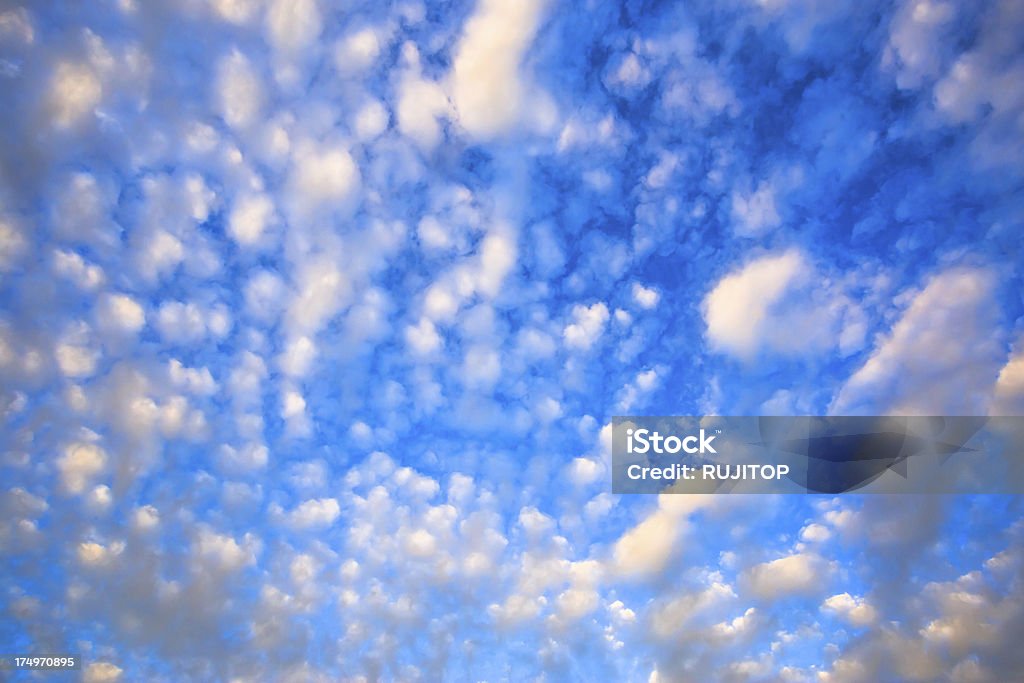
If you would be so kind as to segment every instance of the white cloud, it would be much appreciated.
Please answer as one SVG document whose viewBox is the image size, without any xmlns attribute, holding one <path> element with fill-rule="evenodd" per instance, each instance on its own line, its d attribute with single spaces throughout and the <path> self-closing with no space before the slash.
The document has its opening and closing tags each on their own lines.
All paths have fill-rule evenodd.
<svg viewBox="0 0 1024 683">
<path fill-rule="evenodd" d="M 807 267 L 800 251 L 790 250 L 780 254 L 764 256 L 751 262 L 741 269 L 722 278 L 704 300 L 703 307 L 709 340 L 715 348 L 749 358 L 762 343 L 763 329 L 771 307 L 783 297 L 788 289 Z"/>
<path fill-rule="evenodd" d="M 1019 342 L 1017 347 L 1022 349 L 1010 357 L 999 373 L 994 390 L 993 401 L 989 411 L 990 415 L 1024 415 L 1024 345 Z"/>
<path fill-rule="evenodd" d="M 90 376 L 94 373 L 100 355 L 98 351 L 87 347 L 68 344 L 59 344 L 56 348 L 55 353 L 59 368 L 65 376 L 77 378 Z"/>
<path fill-rule="evenodd" d="M 316 211 L 325 210 L 337 211 L 354 195 L 360 184 L 360 173 L 349 151 L 339 144 L 323 144 L 304 139 L 297 143 L 293 154 L 290 186 L 293 209 L 299 219 L 310 219 Z"/>
<path fill-rule="evenodd" d="M 242 246 L 253 246 L 260 243 L 267 229 L 272 223 L 274 216 L 274 206 L 270 199 L 264 194 L 252 194 L 239 197 L 235 202 L 228 219 L 228 231 L 232 238 Z"/>
<path fill-rule="evenodd" d="M 105 546 L 101 544 L 93 542 L 83 542 L 78 545 L 77 552 L 77 556 L 80 563 L 86 566 L 93 567 L 102 567 L 110 563 L 123 552 L 125 546 L 123 542 L 115 542 Z"/>
<path fill-rule="evenodd" d="M 221 468 L 230 473 L 250 473 L 265 468 L 269 459 L 269 450 L 263 443 L 251 442 L 237 448 L 229 445 L 223 445 L 218 452 L 218 462 Z"/>
<path fill-rule="evenodd" d="M 583 508 L 583 513 L 586 518 L 591 521 L 599 520 L 609 513 L 616 504 L 616 499 L 610 494 L 605 492 L 599 494 L 585 504 Z"/>
<path fill-rule="evenodd" d="M 84 683 L 115 683 L 121 680 L 123 671 L 121 668 L 109 662 L 91 662 L 85 668 L 83 675 Z"/>
<path fill-rule="evenodd" d="M 514 238 L 509 231 L 500 227 L 491 231 L 482 241 L 479 254 L 479 269 L 476 275 L 476 290 L 489 297 L 494 297 L 498 294 L 505 279 L 516 262 L 517 248 Z"/>
<path fill-rule="evenodd" d="M 644 87 L 650 80 L 650 72 L 643 64 L 635 52 L 630 51 L 618 56 L 616 60 L 610 60 L 609 69 L 605 76 L 605 80 L 609 85 L 629 88 Z"/>
<path fill-rule="evenodd" d="M 660 299 L 660 295 L 658 291 L 652 288 L 645 287 L 639 283 L 633 283 L 632 288 L 632 296 L 635 302 L 643 309 L 653 309 L 658 303 Z"/>
<path fill-rule="evenodd" d="M 353 125 L 354 130 L 358 138 L 363 141 L 370 141 L 377 137 L 387 129 L 389 121 L 389 113 L 383 104 L 376 100 L 367 100 L 355 114 Z"/>
<path fill-rule="evenodd" d="M 218 16 L 224 20 L 236 24 L 245 24 L 251 21 L 256 15 L 262 4 L 262 0 L 211 0 L 211 5 Z"/>
<path fill-rule="evenodd" d="M 354 32 L 339 40 L 334 49 L 334 59 L 336 67 L 342 74 L 350 74 L 363 72 L 377 60 L 382 50 L 382 41 L 374 29 L 368 27 Z"/>
<path fill-rule="evenodd" d="M 608 609 L 615 621 L 622 623 L 631 623 L 636 621 L 636 613 L 625 605 L 621 600 L 616 600 L 608 605 Z"/>
<path fill-rule="evenodd" d="M 582 487 L 587 486 L 600 478 L 603 473 L 603 466 L 598 462 L 588 458 L 579 457 L 574 459 L 567 468 L 569 478 L 575 486 Z"/>
<path fill-rule="evenodd" d="M 559 401 L 549 396 L 541 397 L 534 405 L 533 413 L 540 423 L 545 424 L 549 424 L 563 416 L 563 408 Z"/>
<path fill-rule="evenodd" d="M 156 528 L 160 522 L 160 517 L 159 512 L 154 506 L 146 505 L 135 509 L 132 522 L 134 527 L 141 531 L 150 531 Z"/>
<path fill-rule="evenodd" d="M 292 53 L 300 51 L 311 45 L 319 35 L 322 27 L 321 15 L 315 0 L 272 0 L 266 14 L 265 25 L 268 40 L 276 50 L 286 53 Z"/>
<path fill-rule="evenodd" d="M 669 52 L 681 62 L 678 67 L 668 69 L 662 77 L 661 105 L 668 114 L 674 117 L 681 113 L 697 125 L 705 125 L 714 116 L 725 114 L 734 117 L 740 110 L 740 102 L 730 85 L 727 75 L 716 65 L 696 54 L 694 41 L 683 32 L 668 35 L 666 40 L 659 43 L 652 41 L 648 44 L 655 54 Z"/>
<path fill-rule="evenodd" d="M 396 110 L 398 129 L 422 147 L 430 150 L 439 143 L 441 138 L 441 128 L 438 120 L 449 108 L 448 100 L 442 88 L 434 82 L 411 75 L 403 79 L 399 87 L 399 95 Z"/>
<path fill-rule="evenodd" d="M 307 529 L 317 527 L 326 527 L 332 525 L 340 515 L 340 507 L 338 501 L 333 498 L 323 498 L 321 499 L 309 499 L 298 506 L 289 514 L 289 520 L 293 527 L 300 529 Z"/>
<path fill-rule="evenodd" d="M 12 269 L 27 249 L 28 242 L 19 222 L 8 216 L 0 216 L 0 272 Z"/>
<path fill-rule="evenodd" d="M 659 495 L 659 507 L 641 522 L 624 533 L 615 543 L 613 549 L 613 566 L 618 573 L 625 576 L 642 576 L 658 573 L 666 566 L 676 549 L 677 541 L 686 529 L 689 515 L 714 503 L 710 496 L 674 494 Z"/>
<path fill-rule="evenodd" d="M 427 289 L 424 299 L 424 312 L 431 320 L 442 321 L 450 321 L 457 312 L 461 304 L 460 300 L 446 284 L 435 283 Z"/>
<path fill-rule="evenodd" d="M 107 456 L 104 450 L 94 443 L 77 442 L 65 447 L 63 454 L 57 461 L 57 467 L 61 475 L 61 480 L 65 489 L 74 494 L 81 494 L 105 468 L 107 463 Z"/>
<path fill-rule="evenodd" d="M 193 344 L 210 336 L 214 338 L 223 338 L 231 329 L 231 318 L 225 306 L 218 305 L 205 309 L 191 302 L 170 301 L 161 305 L 157 313 L 156 326 L 162 338 L 169 342 L 179 344 Z"/>
<path fill-rule="evenodd" d="M 115 189 L 92 174 L 85 172 L 76 172 L 69 175 L 61 184 L 54 202 L 51 218 L 57 233 L 63 238 L 76 243 L 85 243 L 97 247 L 111 246 L 117 236 L 118 228 L 111 219 L 110 215 L 117 198 Z M 72 262 L 68 264 L 71 269 L 76 269 L 77 264 Z"/>
<path fill-rule="evenodd" d="M 320 564 L 313 556 L 303 553 L 295 556 L 289 566 L 289 572 L 292 582 L 301 588 L 312 584 L 320 570 Z"/>
<path fill-rule="evenodd" d="M 86 507 L 94 511 L 105 511 L 111 506 L 113 499 L 110 488 L 105 485 L 98 485 L 90 491 L 86 499 Z"/>
<path fill-rule="evenodd" d="M 502 626 L 510 626 L 528 621 L 538 616 L 547 602 L 543 596 L 528 596 L 517 594 L 513 594 L 508 596 L 503 604 L 493 604 L 488 607 L 488 614 Z"/>
<path fill-rule="evenodd" d="M 807 542 L 819 543 L 828 540 L 831 536 L 831 532 L 827 526 L 813 523 L 802 528 L 800 532 L 800 540 Z"/>
<path fill-rule="evenodd" d="M 146 315 L 143 308 L 136 300 L 125 294 L 105 294 L 100 299 L 96 309 L 96 317 L 97 327 L 103 330 L 121 334 L 132 334 L 138 332 L 145 324 Z"/>
<path fill-rule="evenodd" d="M 822 609 L 833 612 L 854 627 L 864 627 L 873 624 L 877 618 L 877 613 L 874 607 L 860 597 L 853 597 L 848 592 L 828 597 L 822 604 Z"/>
<path fill-rule="evenodd" d="M 521 509 L 518 518 L 519 523 L 530 536 L 536 538 L 541 538 L 551 535 L 556 529 L 556 523 L 551 517 L 541 512 L 535 507 L 529 506 Z"/>
<path fill-rule="evenodd" d="M 638 372 L 633 381 L 623 387 L 619 394 L 617 409 L 621 414 L 627 414 L 639 405 L 643 405 L 644 399 L 661 384 L 661 376 L 668 370 L 663 365 Z"/>
<path fill-rule="evenodd" d="M 85 64 L 70 62 L 62 62 L 55 67 L 50 86 L 50 105 L 55 123 L 60 127 L 68 127 L 77 122 L 99 105 L 103 92 L 102 84 L 94 70 Z"/>
<path fill-rule="evenodd" d="M 405 551 L 411 556 L 417 558 L 426 558 L 434 555 L 437 548 L 437 539 L 427 531 L 422 529 L 419 529 L 406 536 L 404 547 Z"/>
<path fill-rule="evenodd" d="M 33 44 L 35 40 L 35 31 L 31 17 L 23 7 L 0 12 L 0 38 L 7 40 L 16 40 L 27 45 Z"/>
<path fill-rule="evenodd" d="M 282 400 L 281 416 L 286 420 L 304 416 L 306 407 L 306 402 L 301 393 L 294 390 L 288 390 L 283 393 Z"/>
<path fill-rule="evenodd" d="M 233 128 L 246 128 L 259 120 L 265 96 L 260 78 L 246 57 L 236 50 L 220 60 L 217 69 L 217 99 L 219 110 L 226 123 Z"/>
<path fill-rule="evenodd" d="M 208 368 L 185 368 L 177 358 L 171 358 L 167 365 L 167 372 L 172 384 L 178 388 L 202 396 L 209 396 L 217 390 L 217 384 Z"/>
<path fill-rule="evenodd" d="M 99 266 L 87 263 L 78 253 L 69 251 L 55 250 L 54 254 L 53 267 L 56 272 L 75 283 L 81 290 L 92 290 L 102 285 L 105 280 L 103 269 Z M 5 223 L 0 222 L 0 232 L 3 231 Z M 12 254 L 15 252 L 5 249 L 8 253 Z M 0 243 L 4 240 L 0 236 Z"/>
<path fill-rule="evenodd" d="M 954 268 L 935 275 L 913 300 L 887 336 L 881 339 L 869 359 L 849 378 L 834 400 L 829 412 L 838 414 L 985 414 L 1004 354 L 998 335 L 998 308 L 993 297 L 994 280 L 990 273 L 980 269 Z"/>
<path fill-rule="evenodd" d="M 821 589 L 829 571 L 829 566 L 820 556 L 809 553 L 798 553 L 753 566 L 745 572 L 743 577 L 752 592 L 760 598 L 773 599 L 801 593 L 812 593 Z"/>
<path fill-rule="evenodd" d="M 948 45 L 945 34 L 956 14 L 956 7 L 952 3 L 933 0 L 911 0 L 903 3 L 890 24 L 888 44 L 883 55 L 882 66 L 895 72 L 897 86 L 902 89 L 916 88 L 939 75 Z"/>
<path fill-rule="evenodd" d="M 147 279 L 154 280 L 171 273 L 181 264 L 185 257 L 185 246 L 179 238 L 164 230 L 157 229 L 145 234 L 140 233 L 136 241 L 136 266 L 139 272 Z"/>
<path fill-rule="evenodd" d="M 740 637 L 752 631 L 756 623 L 758 616 L 756 608 L 750 607 L 743 614 L 734 618 L 730 621 L 718 623 L 712 626 L 710 630 L 713 637 L 724 639 L 730 639 Z"/>
<path fill-rule="evenodd" d="M 259 540 L 252 533 L 246 533 L 240 543 L 229 535 L 218 533 L 207 527 L 201 527 L 192 543 L 192 552 L 201 567 L 226 572 L 235 572 L 256 562 L 256 557 L 261 547 Z"/>
<path fill-rule="evenodd" d="M 285 375 L 293 377 L 302 377 L 308 373 L 317 355 L 317 348 L 313 340 L 306 336 L 302 336 L 288 342 L 278 359 L 278 363 Z"/>
<path fill-rule="evenodd" d="M 555 603 L 560 619 L 568 621 L 575 621 L 594 611 L 599 606 L 599 595 L 594 589 L 570 587 L 558 596 Z"/>
<path fill-rule="evenodd" d="M 462 368 L 462 379 L 469 386 L 487 389 L 493 386 L 501 378 L 501 358 L 497 350 L 479 345 L 467 349 Z"/>
<path fill-rule="evenodd" d="M 265 322 L 272 322 L 280 315 L 284 308 L 287 290 L 283 280 L 274 272 L 267 270 L 257 270 L 251 276 L 244 289 L 246 312 L 255 319 Z"/>
<path fill-rule="evenodd" d="M 518 348 L 529 358 L 533 359 L 550 358 L 557 350 L 557 346 L 555 340 L 549 335 L 541 330 L 534 328 L 523 328 L 518 335 Z"/>
<path fill-rule="evenodd" d="M 304 261 L 297 275 L 297 291 L 288 306 L 287 319 L 289 330 L 296 335 L 315 333 L 349 303 L 353 286 L 335 260 L 326 256 L 310 258 Z"/>
<path fill-rule="evenodd" d="M 603 302 L 598 302 L 590 306 L 576 305 L 572 309 L 573 322 L 567 325 L 563 331 L 563 339 L 568 347 L 579 349 L 588 349 L 594 345 L 602 334 L 609 315 L 607 307 Z"/>
<path fill-rule="evenodd" d="M 442 341 L 433 324 L 428 318 L 422 318 L 416 326 L 407 326 L 405 332 L 405 339 L 407 344 L 414 353 L 421 356 L 430 354 L 440 348 Z"/>
<path fill-rule="evenodd" d="M 426 250 L 440 250 L 449 247 L 451 243 L 451 239 L 448 228 L 440 223 L 437 218 L 430 216 L 426 216 L 420 220 L 417 226 L 417 236 L 420 243 Z"/>
<path fill-rule="evenodd" d="M 731 214 L 736 234 L 743 237 L 757 237 L 781 224 L 781 218 L 777 210 L 775 200 L 775 190 L 770 183 L 763 182 L 752 192 L 742 192 L 734 190 L 731 197 Z"/>
<path fill-rule="evenodd" d="M 614 558 L 619 571 L 626 575 L 655 573 L 665 566 L 674 550 L 676 540 L 681 531 L 678 520 L 675 516 L 659 510 L 620 537 L 614 547 Z"/>
<path fill-rule="evenodd" d="M 976 123 L 970 147 L 971 159 L 976 165 L 986 169 L 1003 168 L 1016 175 L 1018 157 L 1014 152 L 1024 141 L 1024 137 L 1019 122 L 1024 113 L 1024 95 L 1012 85 L 1024 78 L 1024 62 L 1019 53 L 1017 40 L 1024 17 L 1019 3 L 1008 0 L 988 4 L 972 49 L 961 55 L 934 89 L 935 106 L 946 120 L 954 125 L 970 122 Z"/>
<path fill-rule="evenodd" d="M 474 13 L 467 21 L 462 37 L 456 49 L 451 75 L 451 88 L 460 123 L 470 134 L 480 137 L 491 137 L 507 130 L 517 122 L 528 95 L 520 73 L 520 62 L 539 25 L 545 3 L 541 0 L 480 0 Z"/>
<path fill-rule="evenodd" d="M 8 514 L 29 518 L 36 518 L 49 509 L 49 505 L 44 499 L 34 495 L 19 487 L 13 487 L 6 492 L 0 500 L 3 500 L 2 509 Z"/>
<path fill-rule="evenodd" d="M 716 577 L 710 577 L 709 585 L 702 590 L 687 593 L 659 601 L 653 608 L 650 618 L 650 631 L 652 635 L 661 640 L 677 639 L 691 623 L 714 608 L 727 603 L 736 597 L 733 587 Z"/>
<path fill-rule="evenodd" d="M 204 338 L 206 331 L 206 324 L 204 312 L 193 303 L 167 302 L 162 305 L 158 311 L 156 325 L 162 337 L 170 341 L 181 342 L 194 342 Z"/>
</svg>

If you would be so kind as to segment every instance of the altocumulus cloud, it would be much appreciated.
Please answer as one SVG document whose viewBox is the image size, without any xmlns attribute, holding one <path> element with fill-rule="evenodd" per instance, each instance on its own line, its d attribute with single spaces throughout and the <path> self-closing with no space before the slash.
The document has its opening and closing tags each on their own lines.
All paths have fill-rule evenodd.
<svg viewBox="0 0 1024 683">
<path fill-rule="evenodd" d="M 699 6 L 494 0 L 327 3 L 323 0 L 124 0 L 102 3 L 6 2 L 0 17 L 0 465 L 0 638 L 6 651 L 80 652 L 83 681 L 555 680 L 1008 681 L 1024 669 L 1017 637 L 1024 622 L 1024 518 L 1017 499 L 615 497 L 607 491 L 609 424 L 614 414 L 911 413 L 1011 414 L 1024 406 L 1020 186 L 1024 10 L 1019 2 L 810 3 L 733 1 Z"/>
</svg>

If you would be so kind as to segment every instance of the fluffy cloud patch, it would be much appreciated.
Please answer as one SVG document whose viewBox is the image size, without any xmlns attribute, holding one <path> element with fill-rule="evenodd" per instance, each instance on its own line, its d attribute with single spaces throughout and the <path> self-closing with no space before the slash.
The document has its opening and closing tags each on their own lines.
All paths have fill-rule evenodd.
<svg viewBox="0 0 1024 683">
<path fill-rule="evenodd" d="M 265 24 L 267 37 L 276 50 L 287 53 L 297 52 L 311 45 L 318 36 L 322 27 L 322 18 L 316 0 L 272 0 L 267 10 Z"/>
<path fill-rule="evenodd" d="M 589 306 L 579 305 L 574 306 L 572 312 L 573 322 L 567 325 L 563 331 L 563 338 L 567 346 L 571 348 L 585 350 L 591 348 L 598 340 L 603 332 L 609 316 L 607 306 L 602 302 L 598 302 Z"/>
<path fill-rule="evenodd" d="M 135 333 L 142 329 L 146 321 L 145 311 L 136 300 L 126 294 L 107 294 L 101 298 L 96 310 L 96 319 L 97 325 L 100 329 L 116 333 Z"/>
<path fill-rule="evenodd" d="M 813 523 L 804 527 L 800 532 L 800 538 L 802 541 L 819 543 L 828 540 L 831 536 L 831 532 L 829 528 L 823 525 Z"/>
<path fill-rule="evenodd" d="M 428 149 L 437 145 L 441 138 L 441 127 L 438 119 L 449 109 L 448 100 L 442 88 L 434 82 L 411 76 L 403 80 L 396 111 L 399 130 L 421 146 Z"/>
<path fill-rule="evenodd" d="M 81 120 L 99 104 L 103 93 L 102 83 L 92 68 L 84 63 L 64 62 L 57 66 L 51 82 L 50 101 L 55 124 L 60 127 L 67 127 Z"/>
<path fill-rule="evenodd" d="M 743 578 L 753 594 L 760 598 L 771 600 L 791 595 L 812 593 L 820 591 L 830 571 L 828 564 L 822 557 L 811 553 L 798 553 L 756 565 L 746 571 Z"/>
<path fill-rule="evenodd" d="M 274 214 L 274 208 L 272 203 L 266 195 L 260 194 L 244 195 L 236 200 L 228 220 L 228 227 L 229 233 L 241 246 L 250 246 L 259 244 L 272 221 Z"/>
<path fill-rule="evenodd" d="M 735 231 L 738 235 L 746 237 L 756 237 L 780 225 L 781 219 L 776 207 L 775 194 L 773 187 L 767 183 L 761 183 L 754 191 L 745 193 L 737 191 L 732 193 L 731 216 L 735 224 Z"/>
<path fill-rule="evenodd" d="M 663 570 L 676 552 L 678 540 L 687 529 L 689 515 L 712 504 L 711 500 L 698 495 L 665 494 L 659 497 L 659 507 L 635 526 L 623 533 L 615 543 L 613 549 L 613 566 L 619 574 L 630 577 L 639 577 L 656 574 Z"/>
<path fill-rule="evenodd" d="M 722 278 L 702 301 L 702 308 L 711 348 L 748 361 L 764 351 L 790 356 L 836 351 L 843 356 L 851 355 L 863 346 L 867 325 L 866 316 L 861 307 L 847 291 L 848 283 L 821 270 L 795 248 L 785 252 L 760 257 Z"/>
<path fill-rule="evenodd" d="M 340 514 L 340 507 L 338 501 L 332 498 L 310 499 L 300 504 L 290 513 L 289 520 L 292 525 L 301 529 L 329 526 L 337 520 Z"/>
<path fill-rule="evenodd" d="M 218 533 L 209 528 L 201 528 L 192 544 L 192 553 L 202 568 L 226 572 L 235 572 L 247 566 L 254 564 L 261 545 L 258 539 L 252 534 L 245 534 L 241 543 L 231 536 Z"/>
<path fill-rule="evenodd" d="M 113 683 L 122 680 L 123 669 L 109 662 L 92 662 L 85 667 L 83 675 L 83 680 L 87 683 Z"/>
<path fill-rule="evenodd" d="M 480 0 L 474 13 L 466 23 L 463 34 L 457 47 L 451 73 L 451 88 L 460 123 L 471 135 L 486 138 L 506 131 L 518 121 L 521 109 L 526 105 L 528 91 L 520 73 L 520 62 L 538 27 L 546 3 L 542 0 Z"/>
<path fill-rule="evenodd" d="M 335 47 L 334 52 L 335 66 L 343 73 L 357 73 L 371 66 L 380 55 L 382 48 L 382 40 L 372 28 L 363 28 L 352 33 L 339 40 Z"/>
<path fill-rule="evenodd" d="M 309 219 L 318 211 L 335 211 L 342 207 L 359 186 L 360 180 L 359 170 L 348 150 L 338 145 L 322 145 L 307 140 L 297 143 L 290 180 L 294 210 L 298 219 Z"/>
<path fill-rule="evenodd" d="M 654 289 L 645 287 L 639 283 L 634 283 L 632 287 L 632 295 L 635 302 L 643 309 L 653 309 L 658 303 L 660 299 L 660 295 L 658 291 Z"/>
<path fill-rule="evenodd" d="M 890 26 L 888 45 L 883 57 L 883 65 L 895 71 L 897 86 L 903 89 L 919 87 L 922 83 L 939 75 L 947 48 L 944 37 L 950 23 L 955 18 L 957 10 L 954 3 L 930 0 L 909 0 L 900 7 Z"/>
<path fill-rule="evenodd" d="M 993 415 L 1024 415 L 1024 349 L 1011 356 L 998 375 L 994 390 L 993 402 L 989 412 Z"/>
<path fill-rule="evenodd" d="M 877 612 L 873 606 L 862 598 L 851 596 L 848 592 L 828 597 L 822 604 L 822 609 L 834 613 L 854 627 L 865 627 L 875 622 L 877 618 Z"/>
<path fill-rule="evenodd" d="M 779 254 L 760 257 L 720 280 L 703 301 L 703 309 L 709 339 L 714 347 L 745 357 L 752 355 L 762 343 L 765 325 L 768 321 L 771 307 L 781 299 L 788 289 L 807 269 L 806 261 L 799 251 L 792 250 Z"/>
<path fill-rule="evenodd" d="M 61 344 L 54 350 L 60 371 L 67 377 L 86 377 L 94 374 L 99 355 L 97 351 L 90 348 L 68 344 Z"/>
<path fill-rule="evenodd" d="M 217 94 L 218 104 L 221 114 L 228 125 L 235 128 L 245 128 L 257 121 L 265 97 L 260 79 L 248 60 L 238 50 L 220 60 L 218 68 L 218 87 Z"/>
<path fill-rule="evenodd" d="M 57 465 L 64 488 L 72 494 L 81 494 L 97 476 L 105 469 L 107 462 L 107 453 L 96 444 L 79 442 L 66 447 L 63 454 L 57 461 Z"/>
<path fill-rule="evenodd" d="M 993 386 L 997 380 L 1003 355 L 1002 345 L 995 333 L 999 329 L 998 310 L 995 304 L 993 275 L 983 269 L 953 268 L 933 276 L 911 302 L 889 334 L 880 340 L 870 357 L 849 379 L 836 396 L 830 411 L 839 414 L 883 414 L 888 411 L 898 414 L 986 414 Z"/>
<path fill-rule="evenodd" d="M 626 412 L 804 413 L 905 408 L 919 398 L 955 410 L 1020 412 L 1021 369 L 1019 232 L 1021 3 L 1009 0 L 973 6 L 948 0 L 878 3 L 768 0 L 716 9 L 708 3 L 389 2 L 333 6 L 320 0 L 114 0 L 62 9 L 22 0 L 0 10 L 1 167 L 0 208 L 0 552 L 4 557 L 5 630 L 19 643 L 58 633 L 84 645 L 83 679 L 276 681 L 522 679 L 744 681 L 1013 680 L 1024 667 L 1016 640 L 1022 618 L 1019 504 L 1002 498 L 841 499 L 617 496 L 606 491 L 611 415 Z"/>
</svg>

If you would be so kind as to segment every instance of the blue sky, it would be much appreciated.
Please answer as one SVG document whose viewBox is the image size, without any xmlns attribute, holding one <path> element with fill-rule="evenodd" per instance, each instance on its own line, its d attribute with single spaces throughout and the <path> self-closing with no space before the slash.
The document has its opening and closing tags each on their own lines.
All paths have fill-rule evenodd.
<svg viewBox="0 0 1024 683">
<path fill-rule="evenodd" d="M 0 13 L 0 472 L 0 641 L 6 651 L 81 653 L 83 681 L 627 680 L 632 681 L 1010 681 L 1024 669 L 1018 638 L 1024 627 L 1024 517 L 1017 497 L 611 496 L 609 470 L 610 418 L 625 414 L 1023 414 L 1024 314 L 1021 264 L 1024 125 L 1024 3 L 916 1 L 897 3 L 782 1 L 559 3 L 544 0 L 333 4 L 320 0 L 103 0 L 93 3 L 8 3 Z"/>
</svg>

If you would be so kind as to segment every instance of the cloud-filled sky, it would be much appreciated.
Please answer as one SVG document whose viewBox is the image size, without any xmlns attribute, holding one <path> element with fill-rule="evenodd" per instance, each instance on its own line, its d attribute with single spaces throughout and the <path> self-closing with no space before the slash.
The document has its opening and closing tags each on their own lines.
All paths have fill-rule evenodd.
<svg viewBox="0 0 1024 683">
<path fill-rule="evenodd" d="M 680 3 L 525 0 L 346 2 L 319 0 L 99 0 L 91 3 L 5 2 L 0 17 L 0 635 L 3 651 L 81 653 L 81 681 L 753 681 L 1006 683 L 1024 673 L 1024 508 L 1017 497 L 612 496 L 607 426 L 615 415 L 897 414 L 1008 415 L 1024 413 L 1024 43 L 1024 2 L 916 0 L 892 4 L 775 0 Z"/>
</svg>

